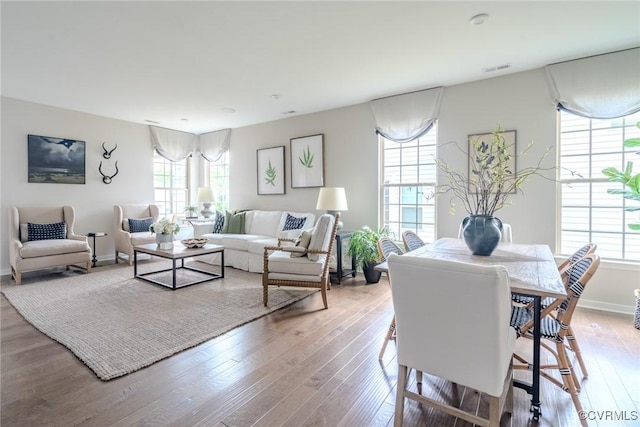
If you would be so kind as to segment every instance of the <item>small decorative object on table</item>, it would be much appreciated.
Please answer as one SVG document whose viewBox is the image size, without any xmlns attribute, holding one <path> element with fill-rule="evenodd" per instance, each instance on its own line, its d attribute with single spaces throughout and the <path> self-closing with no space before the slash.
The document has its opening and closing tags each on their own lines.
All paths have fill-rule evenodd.
<svg viewBox="0 0 640 427">
<path fill-rule="evenodd" d="M 199 217 L 198 216 L 198 207 L 195 205 L 189 205 L 184 208 L 185 213 L 187 219 L 191 219 Z"/>
<path fill-rule="evenodd" d="M 204 246 L 208 241 L 208 239 L 206 238 L 190 238 L 188 239 L 184 239 L 180 241 L 184 246 L 191 249 L 194 248 L 200 248 Z"/>
<path fill-rule="evenodd" d="M 156 234 L 156 241 L 159 249 L 168 250 L 173 248 L 173 241 L 176 233 L 179 232 L 180 228 L 179 224 L 175 222 L 170 221 L 169 219 L 164 218 L 157 222 L 152 224 L 149 228 L 150 232 Z"/>
</svg>

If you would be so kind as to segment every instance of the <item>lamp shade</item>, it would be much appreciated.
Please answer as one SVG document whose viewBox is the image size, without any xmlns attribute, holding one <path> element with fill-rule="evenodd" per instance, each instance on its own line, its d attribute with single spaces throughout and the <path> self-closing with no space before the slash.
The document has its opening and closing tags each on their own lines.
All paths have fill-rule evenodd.
<svg viewBox="0 0 640 427">
<path fill-rule="evenodd" d="M 320 210 L 335 211 L 347 211 L 348 208 L 345 190 L 344 188 L 336 187 L 324 187 L 320 189 L 316 209 Z"/>
<path fill-rule="evenodd" d="M 213 189 L 210 187 L 201 187 L 198 189 L 197 200 L 198 202 L 207 203 L 214 201 L 214 196 Z"/>
</svg>

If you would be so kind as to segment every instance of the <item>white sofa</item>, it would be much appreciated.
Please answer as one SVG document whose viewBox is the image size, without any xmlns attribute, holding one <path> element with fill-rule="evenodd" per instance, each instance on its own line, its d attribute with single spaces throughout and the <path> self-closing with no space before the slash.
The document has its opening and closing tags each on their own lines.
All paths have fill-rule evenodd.
<svg viewBox="0 0 640 427">
<path fill-rule="evenodd" d="M 205 237 L 209 239 L 209 243 L 217 244 L 225 246 L 224 254 L 225 266 L 229 266 L 254 273 L 263 273 L 263 254 L 265 246 L 276 246 L 279 238 L 286 238 L 295 239 L 305 230 L 309 230 L 314 227 L 316 216 L 312 213 L 302 213 L 287 211 L 276 211 L 250 210 L 245 212 L 245 219 L 244 234 L 213 233 L 214 222 L 208 223 L 194 224 L 194 237 Z M 303 227 L 299 229 L 283 231 L 288 214 L 297 218 L 306 217 Z M 199 260 L 213 264 L 220 265 L 220 255 L 216 254 L 208 257 L 200 257 Z"/>
</svg>

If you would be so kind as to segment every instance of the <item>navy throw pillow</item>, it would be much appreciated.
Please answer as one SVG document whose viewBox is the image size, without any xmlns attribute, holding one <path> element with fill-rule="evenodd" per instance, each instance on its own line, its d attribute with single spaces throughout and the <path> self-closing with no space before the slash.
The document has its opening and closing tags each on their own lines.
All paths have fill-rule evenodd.
<svg viewBox="0 0 640 427">
<path fill-rule="evenodd" d="M 149 227 L 153 224 L 153 220 L 150 216 L 149 218 L 139 219 L 128 219 L 129 225 L 129 233 L 145 232 L 149 232 Z"/>
<path fill-rule="evenodd" d="M 291 215 L 287 213 L 287 217 L 285 221 L 285 223 L 283 227 L 283 231 L 291 230 L 302 229 L 305 223 L 307 218 L 306 217 L 302 217 L 298 218 Z"/>
<path fill-rule="evenodd" d="M 223 228 L 225 219 L 225 215 L 221 214 L 220 212 L 216 212 L 216 215 L 213 229 L 213 233 L 221 233 L 221 232 Z"/>
<path fill-rule="evenodd" d="M 57 223 L 45 224 L 27 223 L 27 231 L 28 241 L 46 240 L 55 239 L 66 239 L 66 222 L 59 222 Z"/>
</svg>

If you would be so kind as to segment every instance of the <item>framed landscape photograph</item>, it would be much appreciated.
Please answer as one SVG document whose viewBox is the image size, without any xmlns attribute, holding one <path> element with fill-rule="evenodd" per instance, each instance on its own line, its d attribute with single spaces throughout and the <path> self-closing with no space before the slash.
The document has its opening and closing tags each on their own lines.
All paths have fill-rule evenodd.
<svg viewBox="0 0 640 427">
<path fill-rule="evenodd" d="M 486 133 L 468 135 L 469 149 L 469 192 L 475 193 L 477 192 L 476 187 L 473 183 L 472 178 L 472 172 L 474 159 L 471 153 L 473 153 L 472 141 L 478 140 L 477 141 L 486 143 L 489 147 L 492 143 L 493 133 L 490 132 Z M 508 169 L 512 174 L 516 174 L 516 130 L 511 130 L 507 131 L 501 131 L 504 138 L 504 144 L 506 151 L 509 156 L 509 164 Z M 517 193 L 516 188 L 510 193 Z"/>
<path fill-rule="evenodd" d="M 290 139 L 291 149 L 291 188 L 320 187 L 324 187 L 323 134 L 309 136 Z"/>
<path fill-rule="evenodd" d="M 285 194 L 285 145 L 275 147 L 257 150 L 257 195 L 264 195 Z"/>
<path fill-rule="evenodd" d="M 28 183 L 35 183 L 85 184 L 85 141 L 34 135 L 28 135 Z"/>
</svg>

